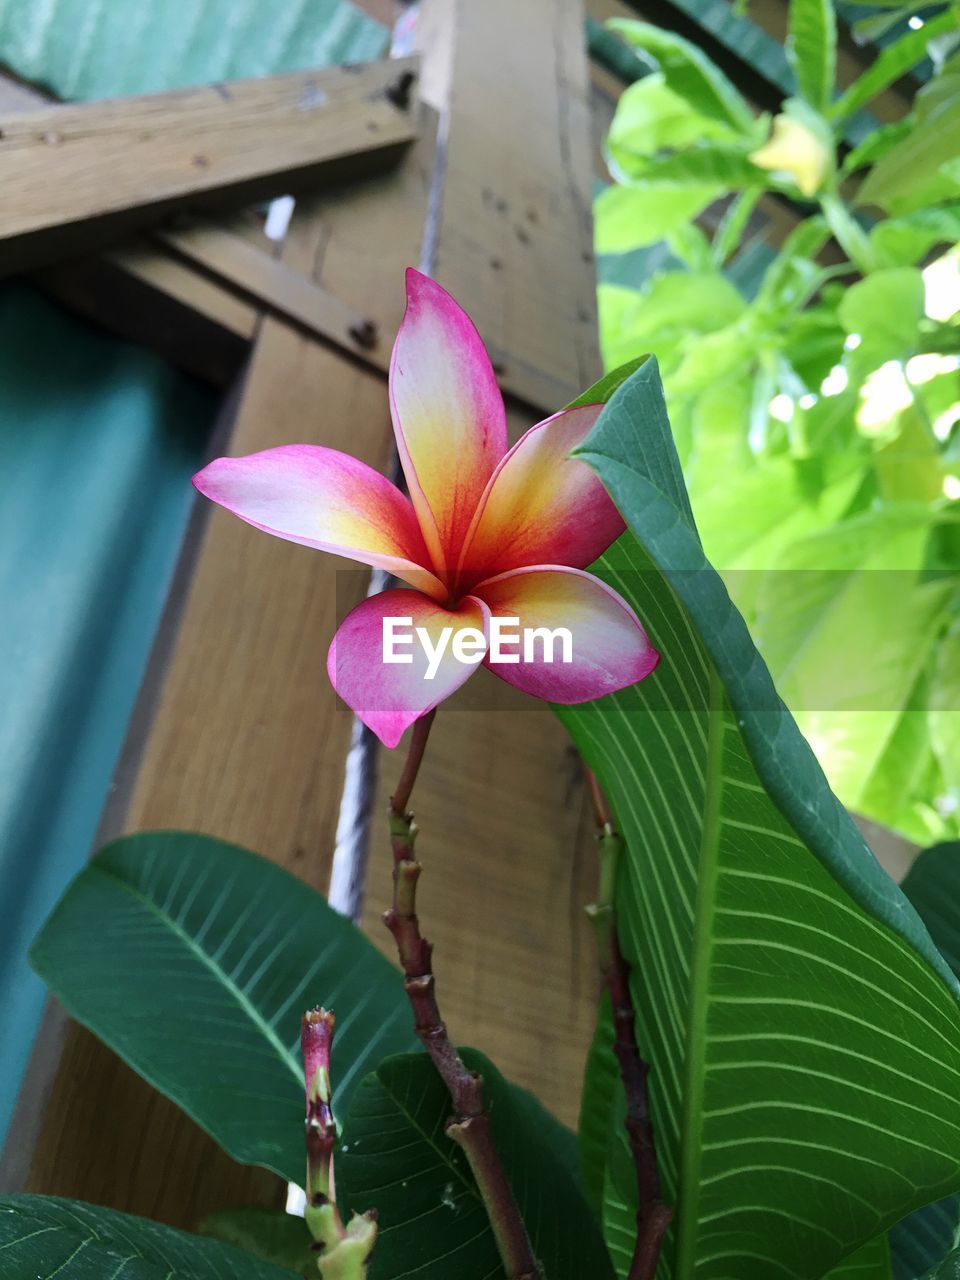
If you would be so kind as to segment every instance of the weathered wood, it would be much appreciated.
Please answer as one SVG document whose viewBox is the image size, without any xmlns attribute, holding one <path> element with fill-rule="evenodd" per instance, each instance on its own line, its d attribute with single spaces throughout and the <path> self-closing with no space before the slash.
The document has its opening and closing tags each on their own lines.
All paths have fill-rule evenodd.
<svg viewBox="0 0 960 1280">
<path fill-rule="evenodd" d="M 134 740 L 121 774 L 134 774 L 125 820 L 126 828 L 183 827 L 204 830 L 255 848 L 323 890 L 329 877 L 351 719 L 328 685 L 323 658 L 339 612 L 363 592 L 365 576 L 343 562 L 257 534 L 219 509 L 211 509 L 169 655 L 148 675 L 146 703 L 159 697 L 153 713 L 142 703 L 137 717 L 149 725 L 144 745 Z M 231 1164 L 193 1124 L 127 1070 L 89 1034 L 74 1025 L 67 1036 L 27 1186 L 33 1190 L 81 1197 L 190 1227 L 211 1208 L 272 1196 L 274 1180 Z M 390 466 L 393 447 L 383 376 L 319 344 L 283 321 L 268 316 L 259 331 L 238 415 L 226 449 L 237 454 L 296 440 L 338 446 L 384 469 Z M 419 256 L 428 182 L 428 156 L 416 149 L 392 172 L 321 199 L 298 202 L 283 258 L 364 313 L 374 301 L 393 329 L 399 322 L 403 304 L 402 269 Z M 152 1142 L 149 1160 L 127 1143 L 123 1134 L 147 1134 Z"/>
<path fill-rule="evenodd" d="M 336 295 L 244 239 L 212 226 L 201 225 L 190 229 L 158 232 L 155 237 L 164 248 L 211 275 L 230 289 L 249 298 L 256 306 L 293 322 L 314 335 L 330 341 L 384 372 L 388 369 L 392 335 L 383 333 L 378 324 Z"/>
<path fill-rule="evenodd" d="M 452 6 L 425 4 L 421 13 L 424 93 L 437 109 L 450 102 L 445 141 L 443 198 L 436 211 L 432 260 L 439 280 L 457 284 L 497 364 L 503 386 L 539 409 L 560 408 L 590 382 L 597 370 L 595 295 L 593 290 L 589 95 L 582 6 L 565 0 L 532 0 L 521 5 L 498 2 Z"/>
<path fill-rule="evenodd" d="M 0 217 L 0 271 L 19 271 L 110 243 L 133 227 L 157 223 L 179 207 L 238 207 L 256 200 L 374 170 L 395 161 L 414 135 L 413 113 L 391 100 L 390 89 L 409 65 L 388 60 L 355 67 L 325 69 L 146 96 L 14 111 L 0 117 L 0 175 L 5 195 Z"/>
</svg>

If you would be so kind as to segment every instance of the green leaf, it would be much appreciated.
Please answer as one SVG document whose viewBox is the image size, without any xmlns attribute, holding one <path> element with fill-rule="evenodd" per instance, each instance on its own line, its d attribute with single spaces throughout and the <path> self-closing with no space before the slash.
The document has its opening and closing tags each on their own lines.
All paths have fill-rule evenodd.
<svg viewBox="0 0 960 1280">
<path fill-rule="evenodd" d="M 849 86 L 828 112 L 834 123 L 839 123 L 861 109 L 925 58 L 929 42 L 938 36 L 956 29 L 958 24 L 957 10 L 951 5 L 947 10 L 926 22 L 920 30 L 911 30 L 881 50 L 866 71 Z"/>
<path fill-rule="evenodd" d="M 629 184 L 675 187 L 712 186 L 722 191 L 766 185 L 767 175 L 752 164 L 743 148 L 723 143 L 704 143 L 682 150 L 650 156 L 636 156 L 619 149 L 610 148 L 611 169 L 618 181 Z"/>
<path fill-rule="evenodd" d="M 960 1249 L 953 1252 L 938 1265 L 924 1275 L 920 1280 L 960 1280 Z"/>
<path fill-rule="evenodd" d="M 790 0 L 787 53 L 795 74 L 800 92 L 806 101 L 818 111 L 824 111 L 829 104 L 834 84 L 836 67 L 836 18 L 832 0 Z"/>
<path fill-rule="evenodd" d="M 875 862 L 779 699 L 744 626 L 701 550 L 674 449 L 655 363 L 651 360 L 616 391 L 581 450 L 626 518 L 628 531 L 594 568 L 635 607 L 663 658 L 655 674 L 637 685 L 588 706 L 557 709 L 608 793 L 627 846 L 617 895 L 622 941 L 631 969 L 641 1051 L 649 1058 L 652 1113 L 666 1196 L 678 1209 L 660 1273 L 674 1280 L 714 1280 L 730 1276 L 816 1280 L 926 1198 L 960 1188 L 960 1011 L 957 982 L 906 899 Z M 605 1229 L 622 1224 L 622 1200 L 612 1179 L 605 1195 Z"/>
<path fill-rule="evenodd" d="M 183 1280 L 292 1280 L 295 1274 L 219 1242 L 203 1239 L 155 1222 L 76 1201 L 51 1197 L 13 1195 L 0 1198 L 0 1274 L 7 1280 L 120 1280 Z"/>
<path fill-rule="evenodd" d="M 952 245 L 960 241 L 960 202 L 937 208 L 917 210 L 900 218 L 888 219 L 880 222 L 871 230 L 870 239 L 883 266 L 913 265 L 923 257 L 937 244 Z"/>
<path fill-rule="evenodd" d="M 415 1043 L 400 976 L 351 923 L 332 910 L 320 895 L 280 868 L 239 847 L 199 834 L 160 831 L 122 838 L 103 848 L 70 886 L 32 946 L 31 962 L 72 1016 L 92 1030 L 152 1084 L 175 1101 L 237 1161 L 263 1165 L 295 1183 L 303 1180 L 303 1082 L 299 1045 L 300 1020 L 303 1010 L 321 1003 L 335 1010 L 340 1020 L 332 1062 L 335 1109 L 343 1110 L 353 1087 L 384 1053 L 408 1049 Z"/>
<path fill-rule="evenodd" d="M 594 203 L 595 247 L 598 254 L 619 253 L 653 243 L 663 238 L 678 226 L 694 218 L 722 192 L 722 188 L 716 184 L 686 183 L 637 188 L 615 185 L 603 191 Z"/>
<path fill-rule="evenodd" d="M 682 148 L 706 140 L 734 140 L 738 135 L 727 124 L 706 117 L 685 99 L 668 86 L 662 73 L 653 73 L 627 87 L 621 95 L 606 140 L 606 145 L 619 159 L 621 154 L 637 157 L 651 156 L 663 148 Z"/>
<path fill-rule="evenodd" d="M 200 1225 L 200 1234 L 240 1249 L 263 1261 L 273 1263 L 309 1280 L 316 1280 L 318 1273 L 317 1256 L 312 1247 L 313 1242 L 304 1218 L 281 1210 L 257 1206 L 246 1206 L 239 1208 L 221 1210 L 207 1217 Z"/>
<path fill-rule="evenodd" d="M 842 173 L 849 174 L 865 167 L 874 165 L 898 143 L 910 134 L 914 124 L 909 118 L 879 126 L 868 134 L 863 141 L 849 151 L 843 160 L 841 167 Z"/>
<path fill-rule="evenodd" d="M 759 187 L 746 191 L 731 201 L 717 227 L 712 246 L 713 261 L 719 268 L 738 248 L 749 223 L 751 216 L 762 193 Z"/>
<path fill-rule="evenodd" d="M 940 765 L 945 780 L 953 799 L 960 804 L 960 692 L 960 631 L 955 626 L 941 641 L 937 652 L 929 698 L 929 724 L 931 743 Z"/>
<path fill-rule="evenodd" d="M 825 1280 L 891 1280 L 891 1258 L 887 1235 L 876 1237 L 858 1250 L 837 1267 L 829 1272 Z"/>
<path fill-rule="evenodd" d="M 389 1058 L 365 1079 L 352 1100 L 337 1161 L 338 1187 L 352 1211 L 378 1208 L 379 1237 L 370 1268 L 370 1280 L 490 1280 L 502 1273 L 486 1213 L 462 1151 L 444 1132 L 450 1116 L 450 1097 L 432 1064 L 423 1054 Z M 482 1074 L 494 1138 L 536 1252 L 550 1280 L 613 1280 L 613 1274 L 601 1236 L 576 1179 L 576 1139 L 527 1092 L 509 1084 L 489 1060 L 474 1050 L 461 1050 L 466 1065 Z"/>
<path fill-rule="evenodd" d="M 749 106 L 728 78 L 697 46 L 681 37 L 649 23 L 625 19 L 611 19 L 606 25 L 629 43 L 653 57 L 658 64 L 668 87 L 700 114 L 731 126 L 740 133 L 752 135 L 754 119 Z"/>
<path fill-rule="evenodd" d="M 960 842 L 950 842 L 935 846 L 921 853 L 904 879 L 902 888 L 923 919 L 934 941 L 955 973 L 960 973 Z M 897 1224 L 889 1234 L 896 1280 L 913 1280 L 946 1259 L 948 1254 L 960 1244 L 960 1197 L 954 1195 L 920 1209 Z M 955 1261 L 943 1270 L 930 1272 L 939 1276 L 954 1276 Z"/>
<path fill-rule="evenodd" d="M 917 350 L 920 323 L 924 315 L 924 284 L 921 272 L 912 267 L 881 269 L 855 284 L 845 292 L 838 309 L 838 317 L 847 333 L 859 335 L 862 341 L 856 353 L 857 363 L 870 370 L 889 360 L 905 360 Z"/>
<path fill-rule="evenodd" d="M 898 215 L 956 198 L 960 191 L 960 175 L 956 171 L 956 161 L 960 151 L 960 95 L 919 120 L 911 133 L 893 147 L 880 159 L 864 181 L 856 196 L 860 205 L 876 205 Z"/>
</svg>

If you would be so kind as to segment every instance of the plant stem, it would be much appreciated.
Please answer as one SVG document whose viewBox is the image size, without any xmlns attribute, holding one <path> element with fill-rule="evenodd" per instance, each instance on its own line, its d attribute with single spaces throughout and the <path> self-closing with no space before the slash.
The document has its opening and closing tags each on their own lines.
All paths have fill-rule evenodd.
<svg viewBox="0 0 960 1280">
<path fill-rule="evenodd" d="M 489 1116 L 484 1108 L 482 1078 L 469 1070 L 450 1040 L 437 1003 L 432 962 L 432 944 L 421 934 L 416 909 L 416 888 L 423 867 L 413 853 L 418 828 L 407 808 L 423 755 L 434 712 L 416 721 L 407 760 L 390 806 L 390 833 L 394 862 L 392 907 L 384 914 L 384 922 L 394 937 L 405 978 L 404 984 L 413 1012 L 416 1032 L 449 1091 L 454 1113 L 446 1127 L 446 1134 L 461 1147 L 469 1163 L 488 1215 L 505 1273 L 509 1280 L 542 1280 L 543 1273 L 536 1260 L 514 1196 L 493 1139 Z"/>
<path fill-rule="evenodd" d="M 622 841 L 614 826 L 612 815 L 595 775 L 588 769 L 586 773 L 592 800 L 600 850 L 600 870 L 597 902 L 588 910 L 597 934 L 601 970 L 610 996 L 615 1032 L 614 1047 L 627 1100 L 626 1128 L 636 1173 L 638 1194 L 636 1244 L 626 1280 L 654 1280 L 665 1234 L 674 1211 L 663 1201 L 649 1109 L 648 1086 L 649 1065 L 641 1056 L 636 1038 L 635 1015 L 629 980 L 629 967 L 620 947 L 616 923 L 614 892 Z"/>
<path fill-rule="evenodd" d="M 334 1169 L 334 1151 L 337 1134 L 331 1104 L 330 1058 L 335 1024 L 334 1013 L 317 1007 L 303 1015 L 301 1026 L 301 1044 L 304 1066 L 307 1111 L 305 1128 L 307 1157 L 306 1200 L 305 1220 L 313 1238 L 320 1273 L 324 1280 L 367 1280 L 367 1264 L 377 1236 L 376 1211 L 354 1214 L 348 1226 L 344 1227 L 336 1201 Z"/>
</svg>

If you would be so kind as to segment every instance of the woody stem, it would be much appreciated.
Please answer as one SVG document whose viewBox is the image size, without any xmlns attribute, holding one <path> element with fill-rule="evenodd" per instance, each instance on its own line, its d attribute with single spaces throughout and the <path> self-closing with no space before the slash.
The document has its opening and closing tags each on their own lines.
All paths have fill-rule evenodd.
<svg viewBox="0 0 960 1280">
<path fill-rule="evenodd" d="M 605 797 L 593 772 L 587 770 L 600 850 L 600 869 L 597 901 L 589 910 L 597 934 L 601 971 L 610 996 L 614 1025 L 614 1048 L 627 1101 L 626 1129 L 635 1168 L 638 1192 L 637 1236 L 627 1280 L 654 1280 L 665 1234 L 673 1215 L 672 1209 L 663 1202 L 649 1105 L 647 1081 L 650 1068 L 640 1053 L 636 1037 L 635 1014 L 631 992 L 629 966 L 620 948 L 614 904 L 616 876 L 622 844 Z"/>
<path fill-rule="evenodd" d="M 489 1116 L 485 1109 L 482 1078 L 469 1070 L 450 1040 L 437 1003 L 432 962 L 432 944 L 421 934 L 416 909 L 416 888 L 423 867 L 413 852 L 418 828 L 407 808 L 423 755 L 433 716 L 432 712 L 415 723 L 408 757 L 390 807 L 390 828 L 393 857 L 393 906 L 384 914 L 384 922 L 394 937 L 418 1036 L 448 1089 L 454 1111 L 445 1132 L 464 1151 L 486 1208 L 505 1273 L 509 1280 L 543 1280 L 543 1273 L 535 1259 L 521 1215 L 493 1139 Z"/>
</svg>

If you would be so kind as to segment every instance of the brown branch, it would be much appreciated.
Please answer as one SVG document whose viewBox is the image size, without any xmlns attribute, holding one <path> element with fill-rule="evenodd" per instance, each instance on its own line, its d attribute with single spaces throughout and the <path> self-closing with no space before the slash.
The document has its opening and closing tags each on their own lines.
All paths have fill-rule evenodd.
<svg viewBox="0 0 960 1280">
<path fill-rule="evenodd" d="M 597 931 L 601 970 L 610 996 L 614 1023 L 614 1048 L 627 1101 L 626 1128 L 636 1174 L 638 1194 L 637 1236 L 627 1280 L 654 1280 L 665 1234 L 673 1216 L 673 1209 L 663 1201 L 648 1096 L 649 1065 L 641 1056 L 636 1037 L 636 1020 L 629 979 L 629 966 L 620 948 L 613 897 L 617 865 L 623 842 L 614 827 L 611 811 L 595 775 L 588 768 L 587 775 L 598 832 L 601 863 L 598 902 L 589 910 Z"/>
<path fill-rule="evenodd" d="M 446 1127 L 446 1134 L 461 1147 L 470 1165 L 489 1218 L 506 1276 L 511 1280 L 543 1280 L 543 1273 L 534 1257 L 530 1241 L 493 1139 L 489 1116 L 484 1108 L 482 1078 L 469 1070 L 451 1042 L 437 1002 L 432 964 L 432 944 L 421 934 L 416 909 L 416 888 L 423 867 L 413 854 L 417 828 L 407 807 L 422 758 L 434 713 L 430 713 L 415 724 L 409 754 L 396 792 L 391 800 L 390 829 L 394 863 L 392 908 L 385 913 L 384 922 L 394 937 L 404 975 L 404 984 L 414 1016 L 415 1030 L 450 1093 L 454 1113 Z"/>
</svg>

